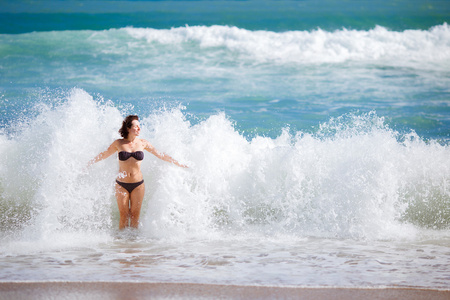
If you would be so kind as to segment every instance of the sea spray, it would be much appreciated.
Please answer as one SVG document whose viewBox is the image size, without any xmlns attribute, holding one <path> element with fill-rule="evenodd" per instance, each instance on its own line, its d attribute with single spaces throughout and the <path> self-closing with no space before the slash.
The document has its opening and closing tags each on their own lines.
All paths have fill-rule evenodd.
<svg viewBox="0 0 450 300">
<path fill-rule="evenodd" d="M 43 172 L 44 180 L 36 196 L 36 201 L 43 203 L 44 208 L 40 215 L 41 228 L 52 231 L 67 227 L 71 230 L 80 227 L 86 229 L 93 229 L 106 226 L 110 223 L 110 211 L 106 210 L 111 194 L 110 189 L 106 189 L 103 178 L 108 178 L 108 174 L 104 174 L 89 179 L 83 178 L 83 169 L 87 165 L 86 161 L 94 156 L 98 148 L 95 144 L 99 141 L 105 141 L 113 137 L 112 130 L 108 130 L 108 126 L 115 118 L 118 122 L 121 118 L 116 109 L 112 110 L 106 105 L 99 109 L 91 96 L 80 90 L 73 90 L 67 101 L 57 109 L 49 113 L 46 117 L 46 124 L 51 135 L 51 148 L 47 150 L 47 155 Z M 114 174 L 114 168 L 107 169 Z M 102 118 L 107 119 L 106 123 Z"/>
<path fill-rule="evenodd" d="M 9 158 L 1 180 L 4 190 L 2 197 L 7 203 L 21 206 L 25 205 L 27 209 L 21 218 L 32 219 L 27 222 L 22 221 L 21 228 L 26 224 L 25 230 L 22 234 L 26 237 L 34 239 L 52 239 L 52 233 L 64 230 L 68 231 L 82 229 L 87 231 L 107 227 L 111 223 L 110 199 L 112 195 L 111 185 L 104 181 L 109 178 L 113 180 L 116 168 L 104 166 L 104 171 L 92 170 L 97 176 L 89 176 L 83 173 L 88 161 L 100 151 L 102 143 L 106 143 L 114 137 L 113 131 L 108 128 L 113 124 L 114 128 L 121 119 L 119 112 L 108 104 L 99 105 L 84 91 L 74 88 L 67 96 L 66 101 L 59 101 L 54 105 L 38 105 L 39 112 L 36 118 L 28 121 L 21 132 L 9 142 L 15 145 L 2 152 Z M 10 220 L 7 214 L 4 228 L 8 228 Z M 16 191 L 26 190 L 22 195 Z"/>
<path fill-rule="evenodd" d="M 225 235 L 249 235 L 346 238 L 357 239 L 394 239 L 413 236 L 418 228 L 446 229 L 449 225 L 449 148 L 434 141 L 425 142 L 414 133 L 401 134 L 388 127 L 383 118 L 374 113 L 347 114 L 320 125 L 318 131 L 292 133 L 286 129 L 276 138 L 261 136 L 247 138 L 235 128 L 235 124 L 222 112 L 195 123 L 188 122 L 181 107 L 157 110 L 141 117 L 142 127 L 141 137 L 147 139 L 158 149 L 189 165 L 190 169 L 182 169 L 147 155 L 141 167 L 146 184 L 146 194 L 142 210 L 141 229 L 148 237 L 201 237 L 220 238 Z M 119 137 L 117 131 L 125 113 L 110 103 L 96 100 L 83 90 L 73 89 L 63 102 L 46 108 L 42 106 L 39 114 L 14 136 L 6 138 L 0 153 L 8 158 L 1 168 L 2 231 L 22 235 L 23 239 L 41 239 L 48 242 L 65 231 L 69 234 L 108 234 L 117 227 L 118 215 L 114 197 L 114 180 L 117 174 L 117 163 L 113 157 L 85 169 L 87 162 Z"/>
<path fill-rule="evenodd" d="M 448 148 L 435 142 L 426 143 L 413 133 L 403 136 L 389 128 L 382 119 L 374 113 L 355 115 L 346 115 L 321 125 L 320 131 L 314 134 L 298 133 L 292 137 L 286 129 L 277 139 L 259 136 L 248 141 L 236 130 L 224 114 L 218 114 L 189 128 L 180 114 L 176 112 L 179 117 L 178 122 L 168 122 L 165 129 L 158 128 L 158 132 L 166 132 L 160 135 L 155 132 L 151 139 L 157 143 L 179 143 L 172 149 L 189 160 L 193 168 L 186 175 L 175 169 L 168 169 L 166 174 L 158 174 L 161 178 L 149 205 L 148 214 L 143 226 L 158 237 L 180 233 L 204 235 L 215 231 L 229 233 L 291 234 L 297 236 L 382 239 L 408 236 L 414 233 L 413 225 L 443 228 L 450 226 L 448 212 L 442 207 L 448 207 L 449 193 L 447 186 L 450 167 L 447 160 Z M 436 193 L 440 195 L 435 208 L 429 208 L 437 214 L 426 223 L 416 215 L 429 214 L 413 208 L 416 202 L 428 202 L 424 192 L 415 193 L 418 184 L 432 194 Z M 167 120 L 174 117 L 174 112 L 165 112 L 154 118 Z M 431 160 L 425 172 L 423 164 L 415 164 L 421 160 Z M 184 146 L 179 144 L 182 140 L 186 141 Z"/>
</svg>

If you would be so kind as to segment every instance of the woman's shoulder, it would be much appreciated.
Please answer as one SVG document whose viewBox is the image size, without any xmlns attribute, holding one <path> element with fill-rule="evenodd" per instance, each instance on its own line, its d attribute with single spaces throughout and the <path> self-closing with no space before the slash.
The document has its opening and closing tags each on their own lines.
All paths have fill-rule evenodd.
<svg viewBox="0 0 450 300">
<path fill-rule="evenodd" d="M 144 149 L 149 149 L 153 148 L 152 144 L 147 140 L 143 139 L 141 139 L 141 143 Z"/>
<path fill-rule="evenodd" d="M 150 144 L 146 139 L 140 139 L 141 144 L 145 147 Z"/>
<path fill-rule="evenodd" d="M 111 144 L 120 145 L 124 143 L 124 139 L 122 138 L 118 139 L 117 139 Z"/>
<path fill-rule="evenodd" d="M 114 142 L 110 145 L 116 148 L 117 150 L 121 149 L 122 145 L 126 142 L 125 141 L 122 137 L 121 139 L 117 139 L 114 141 L 112 141 Z"/>
</svg>

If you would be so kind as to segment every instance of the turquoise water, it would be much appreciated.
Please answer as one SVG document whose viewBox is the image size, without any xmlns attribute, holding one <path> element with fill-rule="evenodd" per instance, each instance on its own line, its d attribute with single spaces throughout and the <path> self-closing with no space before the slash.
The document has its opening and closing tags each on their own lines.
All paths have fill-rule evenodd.
<svg viewBox="0 0 450 300">
<path fill-rule="evenodd" d="M 160 30 L 135 28 L 113 29 L 102 31 L 65 31 L 37 32 L 15 35 L 2 35 L 2 75 L 1 79 L 5 121 L 41 101 L 42 94 L 59 93 L 61 89 L 82 88 L 90 93 L 119 104 L 133 104 L 138 112 L 146 114 L 157 106 L 180 103 L 185 106 L 188 113 L 198 117 L 206 117 L 221 109 L 237 123 L 238 128 L 247 132 L 260 131 L 273 137 L 279 134 L 280 128 L 290 125 L 294 131 L 308 131 L 329 119 L 351 112 L 364 112 L 375 111 L 394 128 L 401 130 L 414 130 L 424 138 L 447 140 L 450 128 L 448 98 L 449 74 L 448 25 L 444 24 L 425 30 L 394 32 L 378 26 L 368 31 L 342 30 L 327 32 L 322 30 L 285 32 L 253 31 L 225 26 L 201 27 L 184 27 Z"/>
<path fill-rule="evenodd" d="M 1 21 L 0 33 L 21 33 L 35 31 L 68 30 L 100 30 L 130 26 L 144 28 L 166 29 L 188 25 L 193 26 L 208 26 L 217 25 L 234 26 L 251 30 L 287 31 L 296 30 L 311 30 L 319 28 L 330 31 L 342 28 L 368 30 L 379 24 L 393 30 L 424 29 L 449 21 L 450 6 L 446 0 L 393 0 L 360 1 L 350 0 L 339 1 L 333 0 L 310 1 L 272 1 L 268 0 L 246 1 L 205 1 L 94 1 L 3 1 L 0 11 Z"/>
<path fill-rule="evenodd" d="M 238 128 L 247 132 L 257 131 L 274 137 L 280 133 L 279 128 L 290 126 L 295 130 L 309 131 L 320 123 L 350 112 L 368 112 L 374 110 L 394 128 L 402 131 L 415 130 L 421 137 L 448 140 L 449 132 L 449 69 L 448 20 L 450 9 L 446 1 L 155 1 L 46 1 L 24 4 L 20 0 L 2 5 L 1 38 L 1 87 L 5 122 L 24 109 L 32 107 L 44 89 L 56 90 L 77 87 L 116 103 L 130 103 L 146 114 L 159 103 L 181 103 L 193 116 L 206 117 L 218 110 L 224 110 L 237 124 Z"/>
<path fill-rule="evenodd" d="M 0 6 L 0 154 L 4 158 L 0 166 L 0 280 L 153 281 L 312 286 L 410 286 L 449 289 L 450 203 L 450 164 L 448 147 L 450 128 L 450 47 L 449 6 L 446 1 L 71 1 L 5 2 Z M 124 115 L 133 113 L 141 115 L 142 135 L 158 148 L 191 167 L 183 171 L 147 156 L 142 166 L 147 188 L 139 231 L 117 233 L 118 214 L 112 189 L 118 166 L 113 158 L 85 171 L 86 163 L 118 137 L 117 131 Z"/>
</svg>

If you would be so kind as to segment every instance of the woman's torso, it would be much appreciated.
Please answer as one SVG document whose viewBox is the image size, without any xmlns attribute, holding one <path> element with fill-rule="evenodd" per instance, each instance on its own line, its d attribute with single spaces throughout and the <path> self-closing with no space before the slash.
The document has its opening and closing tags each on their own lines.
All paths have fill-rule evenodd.
<svg viewBox="0 0 450 300">
<path fill-rule="evenodd" d="M 142 161 L 144 156 L 144 145 L 141 139 L 136 139 L 132 144 L 127 140 L 119 140 L 118 150 L 119 168 L 119 174 L 117 179 L 122 182 L 126 182 L 129 183 L 141 181 L 143 177 L 140 167 Z"/>
</svg>

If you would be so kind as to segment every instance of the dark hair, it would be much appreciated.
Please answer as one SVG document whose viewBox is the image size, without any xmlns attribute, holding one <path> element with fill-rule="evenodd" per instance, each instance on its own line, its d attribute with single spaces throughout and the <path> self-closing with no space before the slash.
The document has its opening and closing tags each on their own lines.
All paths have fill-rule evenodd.
<svg viewBox="0 0 450 300">
<path fill-rule="evenodd" d="M 120 135 L 125 139 L 128 138 L 129 131 L 128 130 L 132 125 L 132 121 L 137 120 L 139 120 L 139 117 L 136 115 L 128 115 L 124 120 L 122 124 L 122 126 L 119 130 Z"/>
</svg>

